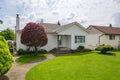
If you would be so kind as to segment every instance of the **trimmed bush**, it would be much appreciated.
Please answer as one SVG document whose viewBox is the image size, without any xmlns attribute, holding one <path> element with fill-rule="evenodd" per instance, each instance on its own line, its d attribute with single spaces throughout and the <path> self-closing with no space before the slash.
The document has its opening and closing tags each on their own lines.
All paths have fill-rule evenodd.
<svg viewBox="0 0 120 80">
<path fill-rule="evenodd" d="M 77 49 L 77 51 L 84 50 L 84 46 L 80 45 Z"/>
<path fill-rule="evenodd" d="M 11 68 L 13 60 L 11 53 L 10 53 L 8 45 L 5 40 L 1 35 L 0 37 L 0 77 L 4 74 Z"/>
<path fill-rule="evenodd" d="M 20 49 L 17 51 L 18 55 L 20 55 L 28 53 L 26 50 Z"/>
<path fill-rule="evenodd" d="M 114 49 L 111 45 L 103 45 L 98 47 L 95 49 L 102 52 L 99 53 L 107 53 L 107 51 L 110 51 Z"/>
<path fill-rule="evenodd" d="M 43 53 L 43 54 L 48 52 L 44 49 L 40 49 L 39 51 L 38 49 L 38 53 Z"/>
</svg>

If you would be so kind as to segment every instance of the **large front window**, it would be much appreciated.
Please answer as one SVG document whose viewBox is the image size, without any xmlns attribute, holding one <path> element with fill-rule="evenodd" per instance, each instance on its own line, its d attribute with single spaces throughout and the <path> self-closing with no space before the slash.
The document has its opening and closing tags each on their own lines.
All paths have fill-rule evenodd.
<svg viewBox="0 0 120 80">
<path fill-rule="evenodd" d="M 75 36 L 75 43 L 85 43 L 85 36 Z"/>
<path fill-rule="evenodd" d="M 115 35 L 109 35 L 109 40 L 115 40 Z"/>
</svg>

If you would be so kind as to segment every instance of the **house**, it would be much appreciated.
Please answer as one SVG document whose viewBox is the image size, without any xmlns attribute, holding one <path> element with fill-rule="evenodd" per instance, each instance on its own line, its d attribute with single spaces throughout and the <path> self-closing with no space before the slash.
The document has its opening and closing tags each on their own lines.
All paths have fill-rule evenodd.
<svg viewBox="0 0 120 80">
<path fill-rule="evenodd" d="M 116 27 L 112 27 L 111 23 L 109 26 L 104 26 L 90 25 L 87 29 L 89 32 L 88 40 L 89 38 L 88 43 L 89 47 L 91 47 L 93 49 L 100 45 L 104 45 L 102 44 L 106 45 L 110 45 L 114 47 L 114 48 L 118 48 L 118 47 L 120 44 L 120 28 Z"/>
<path fill-rule="evenodd" d="M 54 48 L 62 47 L 66 47 L 72 49 L 76 49 L 79 45 L 83 45 L 83 46 L 87 47 L 87 41 L 86 41 L 87 39 L 88 31 L 81 25 L 77 22 L 75 22 L 62 26 L 56 24 L 46 23 L 45 24 L 42 20 L 42 23 L 39 24 L 42 25 L 44 28 L 47 34 L 48 40 L 48 44 L 46 46 L 42 47 L 42 49 L 46 49 L 48 51 Z M 22 30 L 19 30 L 18 26 L 19 28 L 19 17 L 18 15 L 16 18 L 17 23 L 16 21 L 16 28 L 17 28 L 16 31 L 16 40 L 17 50 L 21 49 L 19 48 L 26 49 L 28 48 L 24 45 L 22 43 L 21 45 L 20 38 Z"/>
</svg>

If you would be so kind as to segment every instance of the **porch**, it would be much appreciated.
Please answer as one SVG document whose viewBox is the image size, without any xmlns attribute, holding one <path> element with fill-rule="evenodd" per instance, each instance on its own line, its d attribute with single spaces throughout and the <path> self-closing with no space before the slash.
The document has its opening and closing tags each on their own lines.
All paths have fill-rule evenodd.
<svg viewBox="0 0 120 80">
<path fill-rule="evenodd" d="M 70 48 L 71 50 L 71 35 L 58 35 L 57 41 L 58 45 L 58 48 L 63 47 Z"/>
</svg>

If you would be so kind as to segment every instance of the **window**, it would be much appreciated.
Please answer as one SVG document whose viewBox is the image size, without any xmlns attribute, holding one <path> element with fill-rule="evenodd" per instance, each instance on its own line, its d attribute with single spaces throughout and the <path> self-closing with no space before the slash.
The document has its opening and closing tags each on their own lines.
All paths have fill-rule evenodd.
<svg viewBox="0 0 120 80">
<path fill-rule="evenodd" d="M 109 35 L 109 40 L 115 40 L 115 35 Z"/>
<path fill-rule="evenodd" d="M 75 43 L 85 43 L 85 36 L 75 36 Z"/>
</svg>

